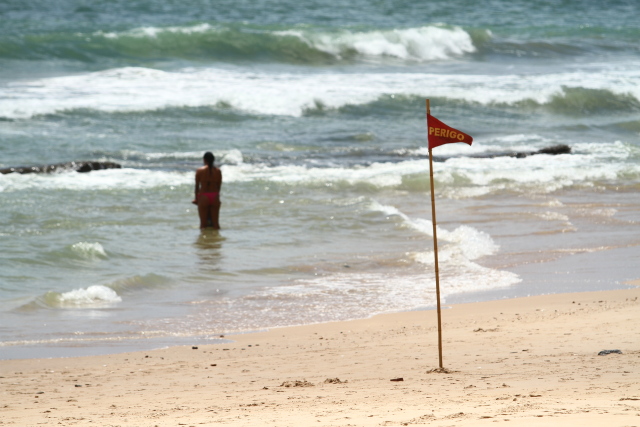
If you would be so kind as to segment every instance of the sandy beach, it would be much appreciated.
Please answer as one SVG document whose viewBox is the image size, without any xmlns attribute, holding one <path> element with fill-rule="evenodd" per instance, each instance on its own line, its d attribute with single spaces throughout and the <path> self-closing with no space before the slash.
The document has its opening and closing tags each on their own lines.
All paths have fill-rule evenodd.
<svg viewBox="0 0 640 427">
<path fill-rule="evenodd" d="M 626 290 L 539 296 L 507 300 L 448 306 L 443 311 L 443 371 L 439 372 L 436 311 L 418 311 L 376 316 L 370 319 L 287 328 L 228 337 L 233 343 L 204 346 L 185 346 L 151 351 L 92 357 L 0 361 L 0 425 L 31 426 L 41 425 L 146 426 L 195 426 L 223 424 L 237 426 L 404 426 L 408 425 L 473 426 L 504 424 L 514 426 L 640 426 L 640 300 L 640 287 Z M 603 350 L 621 351 L 600 355 Z"/>
</svg>

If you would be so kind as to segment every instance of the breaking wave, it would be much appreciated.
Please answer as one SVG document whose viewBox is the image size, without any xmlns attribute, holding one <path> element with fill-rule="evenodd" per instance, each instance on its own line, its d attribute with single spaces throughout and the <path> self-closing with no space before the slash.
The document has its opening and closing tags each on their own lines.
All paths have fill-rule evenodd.
<svg viewBox="0 0 640 427">
<path fill-rule="evenodd" d="M 298 117 L 338 113 L 361 115 L 415 114 L 415 108 L 424 109 L 424 98 L 436 99 L 440 105 L 493 107 L 519 111 L 542 108 L 554 114 L 577 115 L 632 113 L 640 111 L 640 73 L 636 64 L 630 63 L 622 68 L 612 68 L 606 64 L 600 64 L 593 69 L 575 70 L 558 73 L 524 75 L 510 74 L 495 76 L 467 74 L 441 74 L 381 72 L 375 73 L 322 73 L 276 72 L 213 68 L 203 69 L 186 68 L 172 72 L 136 67 L 121 68 L 92 73 L 14 83 L 3 91 L 5 95 L 0 101 L 0 117 L 13 120 L 60 113 L 88 115 L 91 111 L 109 114 L 157 114 L 165 109 L 168 113 L 203 115 L 224 121 L 241 119 L 242 115 L 265 115 Z"/>
<path fill-rule="evenodd" d="M 362 59 L 385 58 L 414 61 L 444 60 L 462 56 L 476 51 L 471 35 L 463 29 L 455 26 L 435 25 L 413 28 L 381 30 L 331 30 L 314 28 L 307 26 L 283 27 L 262 27 L 239 24 L 213 25 L 205 23 L 190 26 L 176 27 L 142 27 L 120 32 L 97 31 L 93 33 L 56 33 L 32 34 L 21 39 L 0 39 L 0 58 L 29 60 L 56 59 L 93 62 L 106 58 L 127 61 L 135 57 L 137 61 L 165 59 L 174 59 L 228 61 L 272 61 L 295 64 L 319 64 Z"/>
</svg>

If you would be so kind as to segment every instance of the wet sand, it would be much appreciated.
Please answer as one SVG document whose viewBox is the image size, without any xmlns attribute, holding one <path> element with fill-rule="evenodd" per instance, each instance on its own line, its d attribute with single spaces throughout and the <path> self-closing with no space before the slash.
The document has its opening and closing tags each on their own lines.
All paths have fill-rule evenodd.
<svg viewBox="0 0 640 427">
<path fill-rule="evenodd" d="M 443 311 L 443 368 L 439 369 L 436 311 L 418 311 L 376 316 L 370 319 L 276 329 L 267 332 L 230 336 L 234 343 L 177 347 L 159 350 L 92 357 L 0 361 L 0 426 L 72 425 L 83 426 L 187 426 L 220 425 L 247 426 L 475 426 L 503 424 L 511 426 L 640 426 L 640 287 L 626 290 L 552 295 L 448 306 Z M 600 356 L 602 350 L 620 350 Z"/>
</svg>

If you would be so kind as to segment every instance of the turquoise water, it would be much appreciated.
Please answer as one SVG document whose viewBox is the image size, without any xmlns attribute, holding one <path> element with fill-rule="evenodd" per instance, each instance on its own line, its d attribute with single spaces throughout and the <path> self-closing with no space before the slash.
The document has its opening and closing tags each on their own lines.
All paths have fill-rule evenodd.
<svg viewBox="0 0 640 427">
<path fill-rule="evenodd" d="M 123 169 L 38 175 L 0 174 L 0 358 L 72 356 L 219 340 L 218 336 L 279 326 L 366 317 L 381 312 L 434 308 L 435 300 L 425 102 L 429 98 L 434 116 L 474 137 L 474 145 L 447 145 L 434 149 L 442 292 L 446 303 L 625 287 L 626 280 L 637 279 L 640 166 L 640 33 L 636 21 L 640 7 L 634 1 L 393 2 L 316 2 L 38 1 L 3 1 L 0 11 L 0 168 L 84 160 L 117 161 Z M 194 172 L 205 151 L 214 151 L 224 176 L 220 233 L 199 230 L 192 199 Z M 569 144 L 572 154 L 549 156 L 472 158 L 493 153 L 531 152 L 557 144 Z"/>
</svg>

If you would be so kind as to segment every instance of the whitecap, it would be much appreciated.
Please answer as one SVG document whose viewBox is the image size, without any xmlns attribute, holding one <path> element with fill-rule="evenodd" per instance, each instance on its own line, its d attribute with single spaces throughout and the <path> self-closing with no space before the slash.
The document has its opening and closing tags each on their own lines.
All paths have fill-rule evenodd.
<svg viewBox="0 0 640 427">
<path fill-rule="evenodd" d="M 112 289 L 101 285 L 93 285 L 86 288 L 81 288 L 59 294 L 57 298 L 58 306 L 65 307 L 71 306 L 76 307 L 90 307 L 110 305 L 116 303 L 121 302 L 122 298 Z"/>
<path fill-rule="evenodd" d="M 72 245 L 71 249 L 74 253 L 83 258 L 91 260 L 101 258 L 107 258 L 107 255 L 103 247 L 100 243 L 96 242 L 93 243 L 89 242 L 79 242 Z"/>
<path fill-rule="evenodd" d="M 384 31 L 369 31 L 357 32 L 345 30 L 338 33 L 317 33 L 294 30 L 282 31 L 275 34 L 297 37 L 312 47 L 336 57 L 341 58 L 348 54 L 356 53 L 366 57 L 391 57 L 406 60 L 424 61 L 449 59 L 477 51 L 469 34 L 460 27 L 447 28 L 440 26 L 426 26 L 417 28 L 399 29 Z"/>
</svg>

